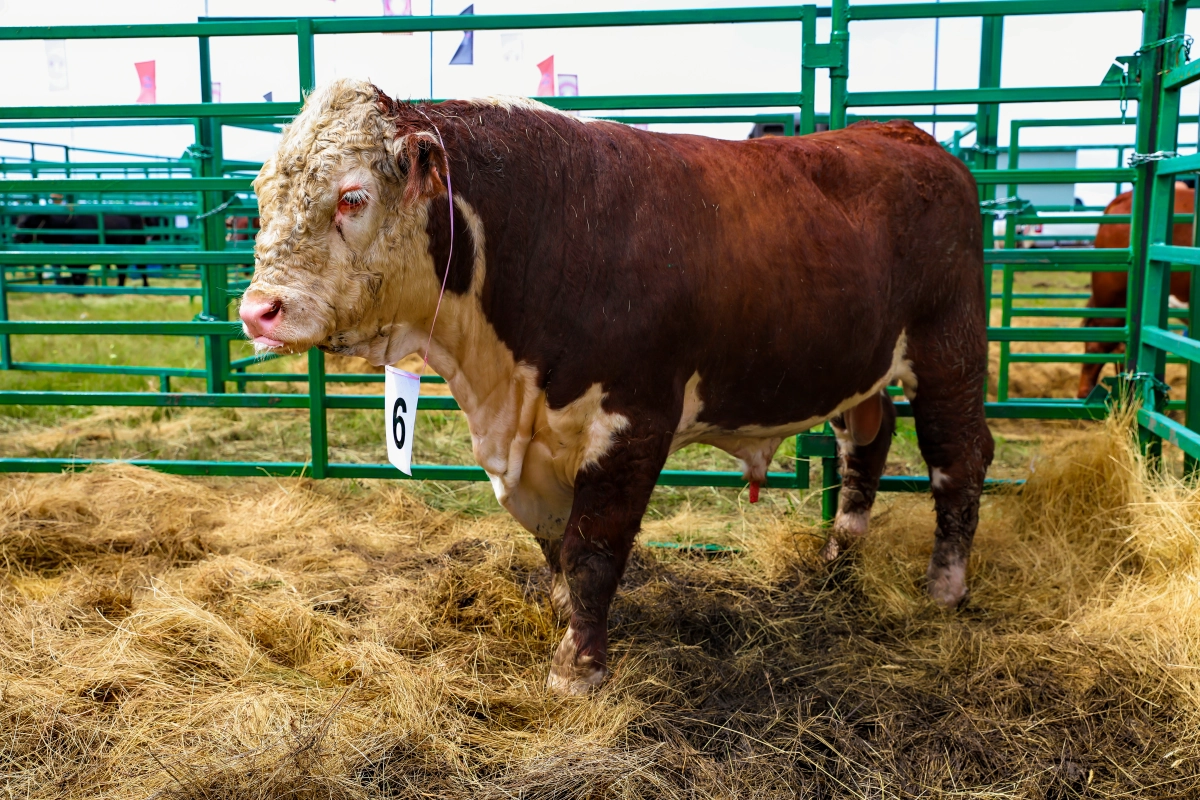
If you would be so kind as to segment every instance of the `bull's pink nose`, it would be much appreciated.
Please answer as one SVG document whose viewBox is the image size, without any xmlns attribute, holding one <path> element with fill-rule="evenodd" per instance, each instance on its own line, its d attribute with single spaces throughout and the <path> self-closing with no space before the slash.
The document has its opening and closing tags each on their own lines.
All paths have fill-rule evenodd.
<svg viewBox="0 0 1200 800">
<path fill-rule="evenodd" d="M 240 317 L 250 338 L 261 344 L 276 345 L 281 344 L 271 335 L 282 319 L 282 302 L 277 299 L 260 300 L 248 298 L 243 298 L 239 312 Z"/>
</svg>

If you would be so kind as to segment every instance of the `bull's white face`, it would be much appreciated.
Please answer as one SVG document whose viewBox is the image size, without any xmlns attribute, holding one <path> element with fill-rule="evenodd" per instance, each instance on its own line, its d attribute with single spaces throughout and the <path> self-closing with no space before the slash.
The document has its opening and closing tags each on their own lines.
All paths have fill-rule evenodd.
<svg viewBox="0 0 1200 800">
<path fill-rule="evenodd" d="M 374 87 L 360 82 L 338 81 L 310 96 L 298 119 L 286 129 L 277 154 L 267 161 L 254 184 L 260 208 L 260 228 L 255 247 L 256 264 L 253 279 L 243 298 L 240 312 L 245 332 L 259 352 L 296 353 L 315 346 L 362 356 L 398 323 L 397 314 L 420 312 L 420 297 L 401 302 L 397 292 L 406 283 L 422 285 L 425 281 L 406 281 L 406 272 L 420 270 L 424 249 L 425 204 L 403 196 L 410 176 L 397 167 L 395 129 L 378 108 Z"/>
</svg>

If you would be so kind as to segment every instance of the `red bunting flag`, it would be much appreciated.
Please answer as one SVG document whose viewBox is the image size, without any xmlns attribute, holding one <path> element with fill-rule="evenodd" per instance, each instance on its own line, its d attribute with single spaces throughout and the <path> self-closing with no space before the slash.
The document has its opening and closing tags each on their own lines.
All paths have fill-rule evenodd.
<svg viewBox="0 0 1200 800">
<path fill-rule="evenodd" d="M 541 73 L 540 80 L 537 91 L 536 96 L 555 96 L 554 56 L 552 55 L 537 65 Z"/>
<path fill-rule="evenodd" d="M 140 93 L 137 99 L 136 103 L 156 103 L 156 81 L 155 60 L 134 63 L 139 79 Z"/>
</svg>

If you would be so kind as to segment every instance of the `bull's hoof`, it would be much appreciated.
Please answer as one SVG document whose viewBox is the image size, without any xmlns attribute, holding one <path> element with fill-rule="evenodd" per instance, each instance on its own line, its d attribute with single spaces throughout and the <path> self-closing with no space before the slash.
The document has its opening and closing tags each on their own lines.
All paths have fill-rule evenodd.
<svg viewBox="0 0 1200 800">
<path fill-rule="evenodd" d="M 965 578 L 965 562 L 955 561 L 940 565 L 931 561 L 927 573 L 927 585 L 929 594 L 936 604 L 945 608 L 954 608 L 963 604 L 967 597 L 967 588 Z"/>
<path fill-rule="evenodd" d="M 838 512 L 828 538 L 820 553 L 820 557 L 824 563 L 831 563 L 864 538 L 867 532 L 869 519 L 867 512 L 851 513 Z"/>
<path fill-rule="evenodd" d="M 588 655 L 581 655 L 578 650 L 574 628 L 569 627 L 553 658 L 547 681 L 547 688 L 552 692 L 563 695 L 587 695 L 599 688 L 607 677 L 608 671 L 595 657 Z"/>
<path fill-rule="evenodd" d="M 562 572 L 558 572 L 553 575 L 550 591 L 551 604 L 558 620 L 563 623 L 569 622 L 572 611 L 572 605 L 569 587 L 565 576 Z"/>
</svg>

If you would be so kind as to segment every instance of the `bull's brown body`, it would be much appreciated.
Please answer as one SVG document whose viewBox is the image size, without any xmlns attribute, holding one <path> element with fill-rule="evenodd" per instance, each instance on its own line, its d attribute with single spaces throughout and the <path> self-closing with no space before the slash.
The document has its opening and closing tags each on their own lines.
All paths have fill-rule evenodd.
<svg viewBox="0 0 1200 800">
<path fill-rule="evenodd" d="M 1091 295 L 1087 303 L 1088 308 L 1124 308 L 1128 301 L 1128 273 L 1124 272 L 1092 272 Z M 1128 223 L 1099 225 L 1094 243 L 1095 248 L 1126 248 L 1130 247 L 1131 227 Z M 1081 369 L 1078 397 L 1085 398 L 1097 384 L 1105 364 L 1084 364 Z M 1192 214 L 1194 207 L 1194 191 L 1182 183 L 1175 183 L 1174 211 L 1178 214 Z M 1188 302 L 1190 287 L 1190 273 L 1176 272 L 1171 275 L 1170 295 L 1184 305 Z M 1105 209 L 1105 214 L 1130 214 L 1132 210 L 1132 192 L 1125 192 L 1113 199 Z M 1192 224 L 1180 223 L 1173 226 L 1172 237 L 1173 245 L 1191 246 L 1193 233 Z M 1125 348 L 1120 342 L 1088 342 L 1084 352 L 1091 354 L 1105 354 L 1119 352 Z M 1085 327 L 1120 327 L 1125 324 L 1122 318 L 1087 318 L 1083 323 Z"/>
<path fill-rule="evenodd" d="M 555 576 L 554 602 L 570 622 L 551 669 L 550 686 L 570 692 L 594 687 L 605 674 L 608 609 L 657 478 L 670 451 L 691 442 L 710 443 L 743 458 L 749 479 L 761 478 L 780 438 L 831 418 L 839 434 L 844 483 L 835 534 L 844 538 L 863 533 L 895 425 L 895 410 L 881 389 L 898 378 L 911 396 L 920 447 L 930 467 L 939 527 L 928 578 L 935 600 L 954 605 L 965 595 L 964 572 L 993 443 L 983 415 L 986 342 L 980 218 L 974 181 L 965 167 L 910 123 L 867 124 L 807 137 L 734 142 L 650 133 L 611 123 L 589 123 L 525 102 L 454 102 L 414 108 L 379 95 L 374 100 L 394 131 L 399 176 L 369 183 L 386 210 L 337 212 L 324 226 L 330 251 L 354 272 L 342 294 L 369 293 L 310 312 L 324 280 L 316 267 L 286 270 L 289 233 L 319 224 L 278 219 L 273 204 L 292 196 L 315 158 L 298 145 L 282 153 L 256 186 L 265 202 L 257 272 L 242 309 L 249 331 L 291 349 L 313 343 L 334 351 L 390 361 L 423 346 L 448 258 L 447 294 L 430 357 L 468 413 L 477 456 L 492 476 L 502 502 L 539 538 Z M 379 229 L 406 246 L 397 232 L 409 207 L 420 211 L 412 273 L 369 268 L 356 240 L 356 214 L 389 213 Z M 324 337 L 306 342 L 287 325 L 302 313 L 328 313 Z M 445 172 L 452 177 L 456 211 L 452 259 Z M 355 310 L 371 304 L 407 309 L 385 315 Z M 334 86 L 330 118 L 351 90 Z M 560 516 L 555 513 L 554 481 L 566 491 Z M 342 186 L 364 186 L 360 168 Z"/>
</svg>

